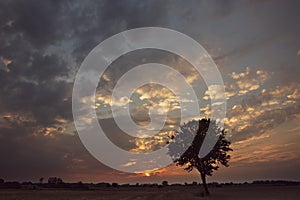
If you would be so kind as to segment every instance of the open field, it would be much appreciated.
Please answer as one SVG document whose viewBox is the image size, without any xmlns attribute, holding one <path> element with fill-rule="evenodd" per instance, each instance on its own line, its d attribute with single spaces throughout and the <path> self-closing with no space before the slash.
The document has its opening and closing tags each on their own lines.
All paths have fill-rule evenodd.
<svg viewBox="0 0 300 200">
<path fill-rule="evenodd" d="M 150 188 L 111 188 L 96 190 L 58 190 L 52 189 L 34 190 L 10 189 L 0 190 L 0 199 L 3 200 L 128 200 L 152 200 L 156 199 L 160 200 L 175 199 L 196 199 L 227 200 L 268 200 L 295 200 L 300 198 L 300 186 L 248 186 L 242 185 L 240 186 L 225 186 L 218 188 L 210 188 L 212 195 L 209 197 L 202 197 L 201 193 L 202 189 L 200 186 L 180 187 Z"/>
</svg>

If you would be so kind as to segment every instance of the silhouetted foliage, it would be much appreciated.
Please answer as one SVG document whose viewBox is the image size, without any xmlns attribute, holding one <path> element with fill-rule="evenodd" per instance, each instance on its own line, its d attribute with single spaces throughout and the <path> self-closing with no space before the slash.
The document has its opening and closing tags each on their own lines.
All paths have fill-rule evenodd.
<svg viewBox="0 0 300 200">
<path fill-rule="evenodd" d="M 16 181 L 12 182 L 6 182 L 0 179 L 0 189 L 24 189 L 28 190 L 43 189 L 58 189 L 56 188 L 63 189 L 84 190 L 107 189 L 105 188 L 113 187 L 120 188 L 118 187 L 129 188 L 162 188 L 166 186 L 178 188 L 179 187 L 193 187 L 199 184 L 196 182 L 182 184 L 178 183 L 168 184 L 168 182 L 164 181 L 160 184 L 155 183 L 149 184 L 124 184 L 120 185 L 117 183 L 113 184 L 101 182 L 96 184 L 92 183 L 84 183 L 80 181 L 75 183 L 66 183 L 64 182 L 58 185 L 56 184 L 42 183 L 44 184 L 38 183 L 33 183 L 29 181 L 20 183 Z M 235 186 L 239 186 L 243 185 L 247 187 L 259 185 L 285 186 L 299 186 L 300 182 L 295 181 L 273 180 L 257 180 L 259 181 L 254 181 L 250 183 L 244 182 L 246 183 L 232 183 L 234 182 L 226 183 L 220 183 L 214 182 L 206 184 L 211 187 Z"/>
<path fill-rule="evenodd" d="M 120 185 L 117 183 L 112 183 L 112 185 L 110 186 L 114 187 L 118 187 Z"/>
<path fill-rule="evenodd" d="M 41 184 L 43 183 L 44 179 L 42 176 L 39 180 Z"/>
<path fill-rule="evenodd" d="M 165 187 L 169 185 L 168 182 L 169 181 L 162 181 L 162 186 Z"/>
<path fill-rule="evenodd" d="M 173 159 L 174 163 L 178 166 L 184 166 L 186 171 L 190 172 L 195 168 L 199 171 L 205 191 L 205 195 L 209 195 L 206 180 L 206 176 L 212 176 L 213 171 L 218 170 L 220 164 L 228 167 L 228 163 L 231 155 L 228 155 L 228 151 L 233 151 L 230 147 L 230 142 L 225 138 L 226 134 L 225 130 L 217 125 L 216 121 L 208 119 L 202 119 L 198 123 L 195 119 L 181 126 L 181 132 L 178 133 L 171 142 L 169 146 L 169 154 Z M 205 137 L 216 137 L 217 140 L 211 151 L 204 157 L 200 158 L 199 153 L 204 141 Z M 182 154 L 178 149 L 186 148 L 186 144 L 190 146 Z M 184 141 L 192 139 L 193 137 L 192 143 L 188 144 Z"/>
<path fill-rule="evenodd" d="M 101 182 L 102 183 L 97 183 L 96 185 L 97 187 L 101 187 L 105 188 L 106 187 L 110 187 L 110 184 L 109 183 Z"/>
<path fill-rule="evenodd" d="M 14 182 L 5 182 L 4 187 L 4 188 L 17 189 L 21 188 L 21 184 L 18 182 L 16 181 L 12 181 Z"/>
<path fill-rule="evenodd" d="M 63 182 L 61 178 L 54 177 L 50 177 L 48 180 L 48 184 L 57 185 L 64 183 Z"/>
</svg>

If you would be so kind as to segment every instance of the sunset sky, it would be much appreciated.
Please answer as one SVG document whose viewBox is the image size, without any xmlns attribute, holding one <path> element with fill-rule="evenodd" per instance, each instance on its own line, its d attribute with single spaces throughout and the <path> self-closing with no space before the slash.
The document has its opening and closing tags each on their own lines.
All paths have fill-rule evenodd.
<svg viewBox="0 0 300 200">
<path fill-rule="evenodd" d="M 0 1 L 0 153 L 0 179 L 21 181 L 26 180 L 38 181 L 40 177 L 58 176 L 67 181 L 135 183 L 140 182 L 160 182 L 164 180 L 181 183 L 201 180 L 196 171 L 188 173 L 181 168 L 172 165 L 157 171 L 137 174 L 122 172 L 109 168 L 91 156 L 79 139 L 73 120 L 72 109 L 72 90 L 76 73 L 84 59 L 93 48 L 108 37 L 126 30 L 141 27 L 164 27 L 184 33 L 200 43 L 208 52 L 216 63 L 224 81 L 227 100 L 227 116 L 225 120 L 225 127 L 234 150 L 228 168 L 221 167 L 208 181 L 232 181 L 241 182 L 261 179 L 300 180 L 300 65 L 300 25 L 300 2 L 296 0 L 278 1 L 274 0 L 256 1 L 132 1 L 66 1 L 11 1 Z M 122 133 L 116 125 L 111 110 L 111 91 L 118 80 L 125 72 L 138 65 L 151 62 L 161 63 L 172 67 L 184 76 L 189 84 L 195 89 L 202 117 L 209 117 L 211 113 L 209 91 L 202 78 L 188 62 L 176 55 L 160 50 L 147 49 L 129 53 L 121 57 L 110 66 L 101 78 L 97 90 L 95 106 L 98 119 L 108 138 L 116 145 L 128 151 L 137 152 L 147 152 L 161 148 L 178 125 L 178 119 L 181 108 L 175 94 L 167 88 L 153 84 L 144 85 L 137 89 L 129 99 L 120 99 L 114 106 L 121 108 L 127 105 L 130 109 L 132 118 L 139 125 L 150 123 L 148 113 L 153 105 L 158 105 L 155 112 L 159 116 L 161 109 L 169 113 L 166 124 L 156 137 L 148 139 L 136 139 Z M 219 87 L 211 88 L 215 95 L 219 94 Z M 123 117 L 121 111 L 116 117 Z M 144 132 L 137 136 L 148 135 Z"/>
</svg>

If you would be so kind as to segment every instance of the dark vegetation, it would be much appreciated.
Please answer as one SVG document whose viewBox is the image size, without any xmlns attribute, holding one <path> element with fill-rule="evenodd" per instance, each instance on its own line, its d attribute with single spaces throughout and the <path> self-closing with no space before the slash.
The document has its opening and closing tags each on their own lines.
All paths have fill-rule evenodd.
<svg viewBox="0 0 300 200">
<path fill-rule="evenodd" d="M 188 123 L 181 126 L 181 130 L 175 136 L 170 143 L 169 148 L 169 153 L 172 158 L 174 162 L 178 166 L 184 166 L 184 169 L 189 172 L 195 169 L 199 172 L 202 182 L 204 188 L 205 196 L 210 194 L 207 186 L 206 179 L 207 176 L 212 176 L 213 172 L 219 169 L 219 165 L 224 165 L 222 166 L 229 167 L 228 163 L 230 158 L 228 152 L 233 150 L 230 147 L 230 142 L 226 138 L 226 133 L 224 128 L 218 126 L 216 121 L 205 118 L 198 121 L 194 120 L 188 122 Z M 212 147 L 210 151 L 204 157 L 200 157 L 200 149 L 205 145 L 203 145 L 206 138 L 212 143 Z M 183 152 L 178 151 L 178 149 L 181 149 L 184 145 L 189 147 Z M 191 144 L 186 144 L 187 138 L 193 138 Z"/>
<path fill-rule="evenodd" d="M 10 182 L 6 182 L 2 179 L 0 179 L 0 189 L 58 189 L 73 189 L 90 190 L 94 190 L 104 188 L 121 188 L 144 187 L 158 188 L 171 187 L 188 187 L 202 185 L 202 184 L 196 182 L 180 184 L 180 183 L 169 184 L 168 181 L 164 181 L 160 184 L 138 184 L 140 183 L 132 184 L 128 184 L 108 183 L 104 182 L 96 183 L 82 183 L 84 182 L 69 183 L 63 182 L 62 179 L 54 177 L 50 177 L 46 183 L 41 182 L 32 183 L 34 182 L 20 182 L 14 181 Z M 296 186 L 300 185 L 300 182 L 295 181 L 273 180 L 267 180 L 263 181 L 255 181 L 248 183 L 249 182 L 239 183 L 219 183 L 217 182 L 207 183 L 207 186 L 211 188 L 216 187 L 232 186 L 247 185 L 251 186 L 252 185 L 259 185 L 282 186 Z M 52 180 L 59 180 L 55 182 Z"/>
</svg>

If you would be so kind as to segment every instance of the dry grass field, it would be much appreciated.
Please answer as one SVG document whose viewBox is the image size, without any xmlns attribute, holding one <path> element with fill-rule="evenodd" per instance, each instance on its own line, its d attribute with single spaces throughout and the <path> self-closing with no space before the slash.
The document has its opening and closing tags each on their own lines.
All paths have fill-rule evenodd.
<svg viewBox="0 0 300 200">
<path fill-rule="evenodd" d="M 33 190 L 16 190 L 12 189 L 0 190 L 0 199 L 3 200 L 157 200 L 189 199 L 192 200 L 200 199 L 221 200 L 295 200 L 300 199 L 300 186 L 268 186 L 242 185 L 240 186 L 225 186 L 218 188 L 210 188 L 212 195 L 209 197 L 203 197 L 201 191 L 203 190 L 199 186 L 181 187 L 148 188 L 111 188 L 96 190 L 57 190 L 53 189 Z"/>
</svg>

